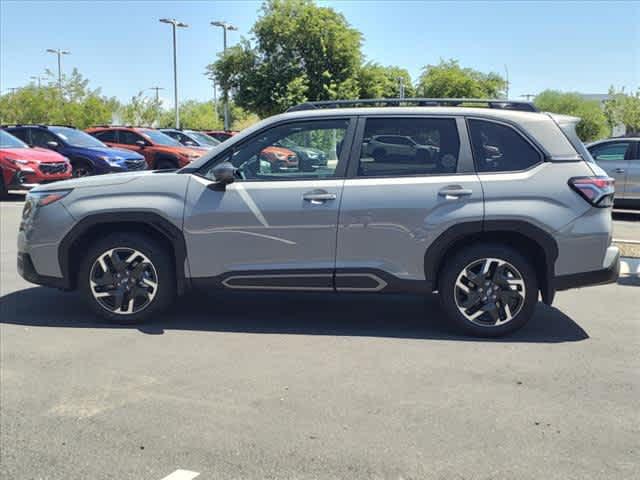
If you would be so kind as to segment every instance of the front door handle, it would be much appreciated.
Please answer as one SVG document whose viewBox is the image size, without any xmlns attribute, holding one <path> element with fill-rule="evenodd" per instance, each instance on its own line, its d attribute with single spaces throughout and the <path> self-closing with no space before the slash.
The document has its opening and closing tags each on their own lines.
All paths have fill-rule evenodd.
<svg viewBox="0 0 640 480">
<path fill-rule="evenodd" d="M 625 169 L 623 168 L 616 168 L 615 171 L 617 173 L 625 173 Z"/>
<path fill-rule="evenodd" d="M 439 190 L 437 195 L 445 197 L 448 199 L 456 199 L 465 196 L 470 196 L 474 192 L 470 189 L 465 189 L 458 185 L 450 185 Z"/>
<path fill-rule="evenodd" d="M 303 194 L 303 199 L 312 203 L 313 204 L 321 204 L 327 201 L 331 200 L 335 200 L 338 196 L 336 194 L 330 193 L 324 190 L 314 190 Z"/>
</svg>

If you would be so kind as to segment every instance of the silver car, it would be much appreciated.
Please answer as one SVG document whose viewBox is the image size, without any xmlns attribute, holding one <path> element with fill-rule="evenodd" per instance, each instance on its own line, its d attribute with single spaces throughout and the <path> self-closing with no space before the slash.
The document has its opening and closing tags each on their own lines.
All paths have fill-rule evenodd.
<svg viewBox="0 0 640 480">
<path fill-rule="evenodd" d="M 587 147 L 594 159 L 602 169 L 606 171 L 608 175 L 615 179 L 616 187 L 615 200 L 616 204 L 632 206 L 640 209 L 640 137 L 622 137 L 620 138 L 612 138 L 592 143 Z"/>
<path fill-rule="evenodd" d="M 187 167 L 177 171 L 151 171 L 72 180 L 35 188 L 27 197 L 18 239 L 18 267 L 22 276 L 33 283 L 80 291 L 94 312 L 113 322 L 137 322 L 152 317 L 189 288 L 274 291 L 286 292 L 439 293 L 443 310 L 453 324 L 471 335 L 499 336 L 522 327 L 531 317 L 539 297 L 550 305 L 557 290 L 616 281 L 619 267 L 619 250 L 611 244 L 611 209 L 614 182 L 593 161 L 573 130 L 578 118 L 540 113 L 524 102 L 487 102 L 488 108 L 454 107 L 448 101 L 428 100 L 430 106 L 406 107 L 384 100 L 381 108 L 343 107 L 340 102 L 304 104 L 295 110 L 263 121 L 226 141 Z M 398 162 L 394 157 L 371 158 L 363 144 L 378 135 L 403 135 L 434 146 L 431 155 Z M 299 162 L 298 167 L 272 171 L 261 152 L 287 142 L 324 152 L 326 165 Z"/>
</svg>

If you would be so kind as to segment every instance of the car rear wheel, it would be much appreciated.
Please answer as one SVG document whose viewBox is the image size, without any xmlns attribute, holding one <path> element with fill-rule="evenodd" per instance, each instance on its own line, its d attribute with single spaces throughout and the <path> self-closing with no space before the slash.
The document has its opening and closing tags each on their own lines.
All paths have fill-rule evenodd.
<svg viewBox="0 0 640 480">
<path fill-rule="evenodd" d="M 144 235 L 123 233 L 111 235 L 92 246 L 82 262 L 79 271 L 78 285 L 80 290 L 92 309 L 107 320 L 116 323 L 137 323 L 149 318 L 165 309 L 173 300 L 175 293 L 175 276 L 168 252 L 159 244 Z"/>
<path fill-rule="evenodd" d="M 485 337 L 494 337 L 511 333 L 522 327 L 532 316 L 538 296 L 538 286 L 534 268 L 520 253 L 510 247 L 496 244 L 480 244 L 463 249 L 447 262 L 440 276 L 439 287 L 439 295 L 443 308 L 448 316 L 459 329 L 468 334 Z"/>
</svg>

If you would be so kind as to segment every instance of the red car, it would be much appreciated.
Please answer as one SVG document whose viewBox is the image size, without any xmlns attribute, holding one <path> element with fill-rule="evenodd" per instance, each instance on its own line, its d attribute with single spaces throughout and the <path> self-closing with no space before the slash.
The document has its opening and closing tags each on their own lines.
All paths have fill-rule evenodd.
<svg viewBox="0 0 640 480">
<path fill-rule="evenodd" d="M 0 196 L 5 196 L 8 190 L 23 190 L 32 188 L 40 184 L 71 178 L 72 171 L 69 159 L 51 150 L 38 148 L 31 148 L 19 139 L 4 130 L 0 130 Z"/>
</svg>

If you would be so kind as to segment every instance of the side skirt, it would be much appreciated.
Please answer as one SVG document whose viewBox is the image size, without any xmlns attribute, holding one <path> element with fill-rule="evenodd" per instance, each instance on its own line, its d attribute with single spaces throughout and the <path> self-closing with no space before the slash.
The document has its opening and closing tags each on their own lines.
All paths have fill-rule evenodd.
<svg viewBox="0 0 640 480">
<path fill-rule="evenodd" d="M 329 270 L 294 270 L 262 271 L 242 271 L 230 272 L 214 277 L 203 277 L 191 278 L 191 283 L 194 288 L 207 290 L 214 289 L 247 290 L 252 291 L 296 291 L 319 292 L 404 293 L 432 293 L 431 284 L 426 281 L 401 279 L 381 270 L 371 269 L 340 269 L 335 271 Z"/>
</svg>

